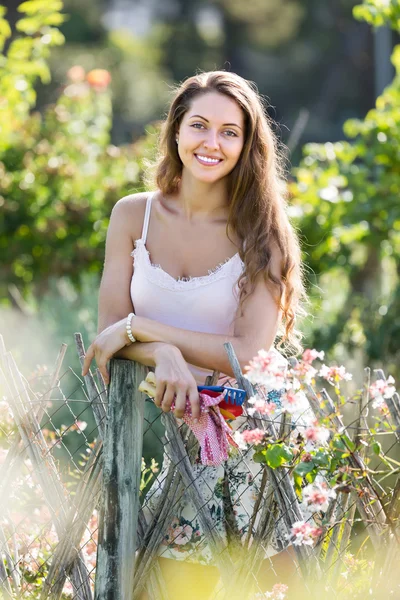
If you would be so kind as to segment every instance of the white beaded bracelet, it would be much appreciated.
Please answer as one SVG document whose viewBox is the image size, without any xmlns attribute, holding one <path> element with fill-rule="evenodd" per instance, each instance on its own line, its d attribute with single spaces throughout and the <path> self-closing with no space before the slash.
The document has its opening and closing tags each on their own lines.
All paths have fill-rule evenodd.
<svg viewBox="0 0 400 600">
<path fill-rule="evenodd" d="M 131 321 L 133 316 L 135 316 L 135 314 L 133 312 L 128 315 L 126 323 L 126 329 L 127 335 L 129 339 L 132 343 L 136 342 L 136 338 L 133 336 L 131 326 Z"/>
</svg>

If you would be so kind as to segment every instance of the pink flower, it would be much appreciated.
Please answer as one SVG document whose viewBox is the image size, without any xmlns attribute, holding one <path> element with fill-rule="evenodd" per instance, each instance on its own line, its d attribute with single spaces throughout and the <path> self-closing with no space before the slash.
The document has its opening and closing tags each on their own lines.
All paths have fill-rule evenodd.
<svg viewBox="0 0 400 600">
<path fill-rule="evenodd" d="M 282 409 L 290 414 L 301 412 L 307 410 L 308 406 L 308 402 L 306 397 L 304 393 L 300 392 L 295 392 L 289 389 L 286 393 L 281 396 Z"/>
<path fill-rule="evenodd" d="M 67 75 L 70 80 L 75 83 L 78 83 L 84 81 L 85 77 L 85 69 L 80 65 L 74 65 L 67 71 Z"/>
<path fill-rule="evenodd" d="M 257 356 L 250 360 L 249 365 L 245 367 L 245 371 L 255 370 L 264 371 L 269 370 L 274 363 L 275 358 L 273 354 L 265 350 L 261 349 L 258 353 Z"/>
<path fill-rule="evenodd" d="M 306 428 L 304 432 L 304 436 L 306 440 L 310 442 L 323 444 L 327 442 L 329 438 L 330 433 L 329 429 L 325 428 L 326 427 L 319 426 L 318 421 L 315 420 L 313 424 Z"/>
<path fill-rule="evenodd" d="M 372 404 L 373 408 L 383 408 L 386 404 L 384 399 L 391 398 L 395 394 L 396 390 L 394 386 L 395 381 L 393 377 L 389 376 L 386 381 L 382 379 L 379 379 L 370 386 L 369 390 L 371 397 L 374 401 Z"/>
<path fill-rule="evenodd" d="M 263 600 L 267 599 L 276 600 L 286 600 L 286 594 L 288 590 L 288 586 L 284 584 L 278 583 L 273 586 L 271 591 L 263 593 L 258 593 L 254 596 L 254 600 Z"/>
<path fill-rule="evenodd" d="M 285 600 L 287 591 L 288 591 L 288 586 L 284 584 L 278 583 L 273 586 L 273 587 L 271 592 L 266 592 L 265 596 L 269 599 L 274 600 Z"/>
<path fill-rule="evenodd" d="M 249 398 L 248 403 L 254 406 L 247 408 L 247 412 L 251 417 L 256 412 L 262 415 L 271 415 L 276 411 L 277 405 L 273 402 L 269 402 L 257 396 L 252 396 L 254 397 Z"/>
<path fill-rule="evenodd" d="M 299 521 L 294 523 L 291 530 L 291 534 L 293 537 L 293 545 L 312 545 L 315 538 L 321 534 L 323 530 L 308 523 L 304 521 Z"/>
<path fill-rule="evenodd" d="M 76 420 L 75 424 L 77 427 L 77 432 L 80 433 L 85 430 L 87 426 L 87 422 L 83 421 Z"/>
<path fill-rule="evenodd" d="M 318 351 L 314 349 L 307 349 L 303 352 L 302 359 L 305 363 L 310 363 L 317 359 L 323 360 L 324 358 L 324 351 Z"/>
<path fill-rule="evenodd" d="M 246 372 L 245 377 L 254 385 L 260 385 L 265 386 L 268 390 L 281 388 L 285 380 L 286 375 L 285 370 L 286 365 L 285 361 L 279 353 L 273 350 L 267 351 L 262 349 L 258 353 L 256 357 L 254 357 L 244 369 Z"/>
<path fill-rule="evenodd" d="M 323 364 L 318 374 L 321 377 L 327 380 L 330 384 L 334 385 L 338 383 L 342 380 L 352 380 L 352 374 L 346 372 L 345 366 L 333 366 L 329 367 Z"/>
<path fill-rule="evenodd" d="M 336 498 L 336 492 L 332 489 L 329 488 L 326 482 L 316 483 L 314 483 L 306 486 L 303 490 L 303 501 L 312 512 L 322 511 L 325 512 L 328 508 L 329 500 Z"/>
<path fill-rule="evenodd" d="M 265 436 L 265 432 L 262 430 L 257 428 L 250 430 L 246 430 L 242 432 L 242 437 L 245 443 L 251 444 L 255 444 L 259 443 L 263 440 Z"/>
<path fill-rule="evenodd" d="M 295 377 L 301 379 L 307 384 L 311 385 L 318 371 L 308 362 L 304 361 L 300 361 L 293 367 L 292 372 Z"/>
</svg>

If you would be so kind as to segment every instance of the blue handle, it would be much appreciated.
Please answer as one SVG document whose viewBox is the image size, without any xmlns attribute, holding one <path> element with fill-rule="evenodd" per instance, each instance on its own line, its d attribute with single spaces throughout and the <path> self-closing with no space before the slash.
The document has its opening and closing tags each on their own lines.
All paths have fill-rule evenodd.
<svg viewBox="0 0 400 600">
<path fill-rule="evenodd" d="M 226 390 L 226 394 L 224 398 L 225 401 L 233 405 L 241 406 L 246 398 L 246 391 L 238 388 L 234 388 L 222 386 L 196 386 L 199 392 L 208 390 L 222 393 L 222 392 Z"/>
</svg>

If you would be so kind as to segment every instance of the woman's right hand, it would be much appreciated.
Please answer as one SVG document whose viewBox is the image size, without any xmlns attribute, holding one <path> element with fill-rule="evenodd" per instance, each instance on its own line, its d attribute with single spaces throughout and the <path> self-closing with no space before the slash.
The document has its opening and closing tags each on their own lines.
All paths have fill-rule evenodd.
<svg viewBox="0 0 400 600">
<path fill-rule="evenodd" d="M 164 344 L 159 347 L 155 353 L 155 363 L 156 393 L 154 398 L 155 404 L 165 412 L 169 412 L 173 401 L 175 400 L 175 408 L 174 412 L 175 416 L 179 418 L 183 416 L 186 406 L 186 398 L 188 397 L 191 406 L 193 419 L 198 419 L 200 416 L 200 408 L 199 395 L 196 381 L 187 364 L 181 352 L 177 347 L 170 344 Z"/>
</svg>

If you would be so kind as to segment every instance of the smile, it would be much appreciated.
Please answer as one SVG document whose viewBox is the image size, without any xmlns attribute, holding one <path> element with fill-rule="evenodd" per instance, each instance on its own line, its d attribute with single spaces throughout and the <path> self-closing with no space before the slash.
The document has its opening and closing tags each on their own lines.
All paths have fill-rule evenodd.
<svg viewBox="0 0 400 600">
<path fill-rule="evenodd" d="M 201 155 L 195 154 L 195 156 L 197 160 L 201 164 L 209 166 L 214 166 L 222 162 L 222 159 L 216 158 L 212 158 Z"/>
</svg>

